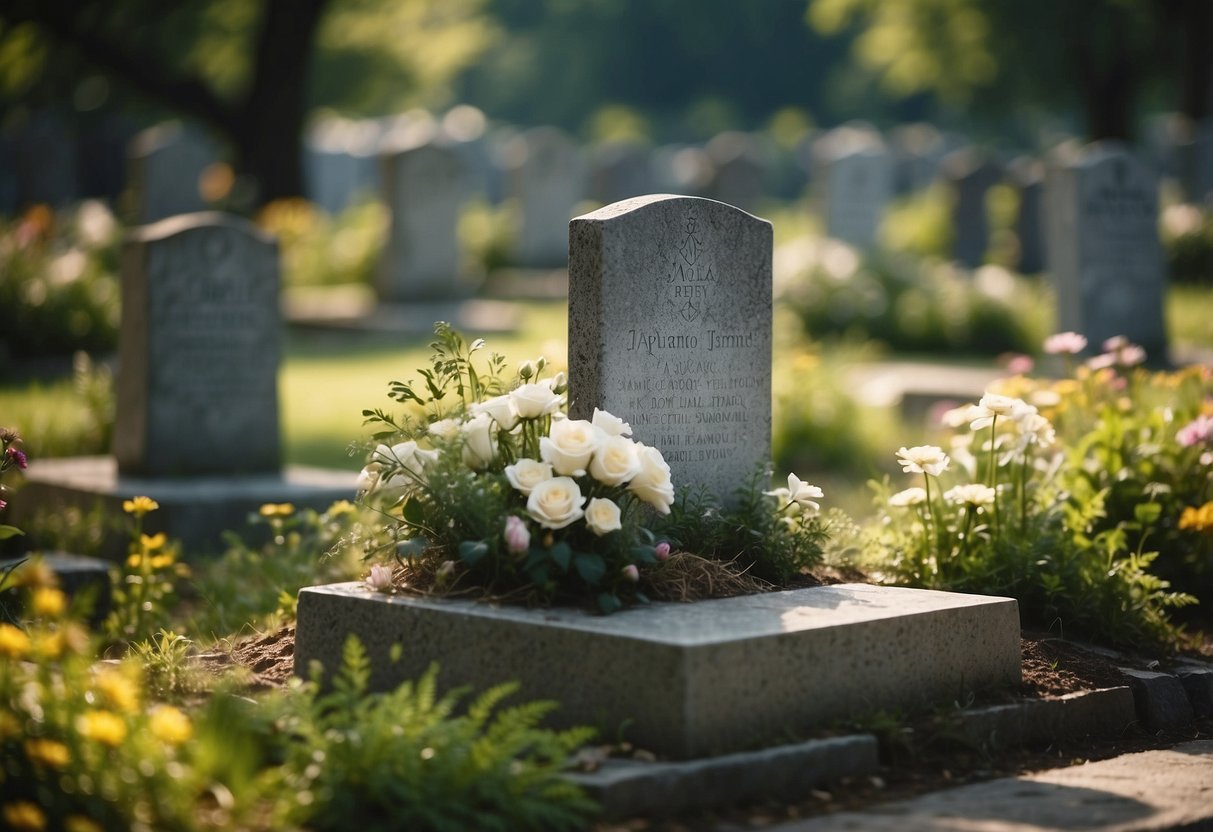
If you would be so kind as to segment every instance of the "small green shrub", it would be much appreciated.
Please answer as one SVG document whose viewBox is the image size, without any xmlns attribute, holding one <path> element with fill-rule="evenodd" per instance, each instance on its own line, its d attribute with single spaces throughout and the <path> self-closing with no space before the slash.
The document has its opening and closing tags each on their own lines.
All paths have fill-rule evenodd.
<svg viewBox="0 0 1213 832">
<path fill-rule="evenodd" d="M 1170 279 L 1173 283 L 1213 286 L 1213 216 L 1204 208 L 1190 204 L 1174 204 L 1163 209 L 1160 225 L 1161 237 Z"/>
<path fill-rule="evenodd" d="M 303 199 L 283 199 L 265 206 L 257 216 L 257 224 L 277 237 L 281 249 L 283 284 L 288 287 L 319 286 L 353 283 L 368 285 L 385 238 L 388 220 L 383 204 L 373 201 L 365 201 L 352 206 L 339 216 L 331 218 Z"/>
<path fill-rule="evenodd" d="M 554 732 L 537 726 L 556 705 L 539 701 L 503 708 L 500 704 L 518 689 L 516 684 L 499 685 L 477 696 L 462 714 L 455 713 L 463 691 L 438 696 L 436 668 L 386 694 L 367 694 L 370 665 L 360 644 L 351 636 L 343 651 L 343 666 L 335 676 L 331 693 L 321 693 L 315 681 L 271 701 L 284 750 L 283 785 L 278 803 L 279 821 L 316 830 L 517 830 L 584 829 L 596 807 L 575 785 L 558 777 L 572 751 L 593 736 L 589 728 Z"/>
</svg>

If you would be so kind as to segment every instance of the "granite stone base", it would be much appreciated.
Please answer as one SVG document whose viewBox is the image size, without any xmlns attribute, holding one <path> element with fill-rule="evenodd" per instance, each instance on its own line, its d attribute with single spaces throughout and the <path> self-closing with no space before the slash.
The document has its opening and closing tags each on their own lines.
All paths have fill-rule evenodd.
<svg viewBox="0 0 1213 832">
<path fill-rule="evenodd" d="M 160 508 L 143 518 L 146 533 L 162 532 L 182 542 L 182 553 L 186 560 L 217 553 L 226 548 L 221 536 L 228 530 L 243 534 L 248 530 L 249 515 L 267 503 L 291 503 L 297 508 L 327 509 L 336 500 L 353 499 L 357 472 L 289 466 L 280 473 L 179 478 L 120 477 L 113 457 L 77 457 L 39 460 L 30 464 L 23 486 L 11 500 L 9 522 L 27 531 L 28 546 L 40 546 L 38 530 L 47 526 L 47 519 L 71 511 L 86 513 L 99 512 L 107 529 L 95 555 L 116 560 L 124 557 L 130 543 L 121 503 L 141 494 L 156 500 Z"/>
<path fill-rule="evenodd" d="M 687 760 L 784 742 L 838 719 L 889 709 L 907 710 L 953 700 L 971 690 L 1020 682 L 1020 635 L 1017 603 L 1012 599 L 856 584 L 820 587 L 684 604 L 656 603 L 604 617 L 572 609 L 529 609 L 450 599 L 423 599 L 374 593 L 358 582 L 306 588 L 300 591 L 295 649 L 295 672 L 306 677 L 315 661 L 331 672 L 337 668 L 346 637 L 356 635 L 372 659 L 372 689 L 385 690 L 422 673 L 431 662 L 439 662 L 442 685 L 483 688 L 511 679 L 521 682 L 520 698 L 554 699 L 560 703 L 554 725 L 596 725 L 605 741 L 626 740 L 665 756 Z M 390 655 L 396 643 L 404 649 L 397 662 Z"/>
</svg>

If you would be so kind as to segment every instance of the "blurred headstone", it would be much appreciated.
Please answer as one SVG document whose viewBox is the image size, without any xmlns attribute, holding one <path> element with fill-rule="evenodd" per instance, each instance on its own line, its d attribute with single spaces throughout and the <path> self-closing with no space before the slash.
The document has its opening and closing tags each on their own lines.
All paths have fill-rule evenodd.
<svg viewBox="0 0 1213 832">
<path fill-rule="evenodd" d="M 705 150 L 701 147 L 690 145 L 667 145 L 659 148 L 654 152 L 653 163 L 658 192 L 686 194 L 701 196 L 708 196 L 712 174 L 712 164 Z"/>
<path fill-rule="evenodd" d="M 79 193 L 80 197 L 102 198 L 116 205 L 126 185 L 127 148 L 138 131 L 134 123 L 127 118 L 116 114 L 107 114 L 82 122 L 80 139 L 77 149 L 79 176 Z"/>
<path fill-rule="evenodd" d="M 1166 279 L 1158 229 L 1158 181 L 1156 175 L 1121 143 L 1103 142 L 1080 148 L 1072 146 L 1060 148 L 1051 156 L 1046 178 L 1047 244 L 1049 270 L 1058 298 L 1058 329 L 1082 332 L 1094 348 L 1112 336 L 1123 336 L 1144 348 L 1153 363 L 1168 362 L 1163 306 Z"/>
<path fill-rule="evenodd" d="M 18 131 L 16 151 L 17 205 L 47 204 L 53 208 L 65 206 L 78 196 L 77 183 L 76 142 L 72 125 L 61 113 L 51 110 L 42 110 L 32 114 Z"/>
<path fill-rule="evenodd" d="M 876 131 L 857 127 L 843 126 L 824 134 L 815 145 L 816 171 L 813 178 L 816 198 L 822 215 L 826 235 L 861 249 L 875 248 L 879 228 L 892 191 L 892 161 L 884 142 Z"/>
<path fill-rule="evenodd" d="M 951 218 L 954 238 L 952 257 L 967 268 L 976 268 L 984 263 L 990 237 L 990 228 L 986 202 L 987 191 L 1002 180 L 1004 173 L 1002 166 L 976 149 L 966 148 L 949 153 L 940 164 L 940 175 L 952 188 Z"/>
<path fill-rule="evenodd" d="M 751 211 L 758 201 L 766 195 L 767 156 L 756 137 L 739 131 L 729 131 L 714 136 L 705 147 L 712 171 L 708 194 L 713 199 Z"/>
<path fill-rule="evenodd" d="M 177 122 L 168 122 L 143 130 L 132 140 L 128 154 L 127 182 L 132 195 L 136 222 L 146 224 L 177 215 L 197 212 L 206 208 L 208 204 L 202 193 L 202 176 L 218 159 L 218 150 L 212 141 L 195 127 Z"/>
<path fill-rule="evenodd" d="M 590 197 L 607 205 L 628 198 L 652 193 L 657 191 L 650 150 L 645 146 L 636 142 L 613 141 L 599 144 L 591 150 L 591 182 Z"/>
<path fill-rule="evenodd" d="M 317 124 L 309 130 L 304 146 L 304 169 L 305 185 L 309 200 L 322 210 L 333 216 L 340 214 L 362 196 L 375 193 L 377 181 L 376 145 L 379 137 L 379 128 L 374 122 L 339 119 L 330 119 Z"/>
<path fill-rule="evenodd" d="M 1018 257 L 1016 268 L 1021 274 L 1037 274 L 1045 269 L 1044 221 L 1042 204 L 1044 193 L 1044 165 L 1040 160 L 1029 157 L 1019 157 L 1011 162 L 1008 167 L 1009 178 L 1018 193 L 1018 208 L 1013 228 L 1018 242 Z"/>
<path fill-rule="evenodd" d="M 695 490 L 701 486 L 722 502 L 734 499 L 738 484 L 746 482 L 769 458 L 771 450 L 772 234 L 771 223 L 714 200 L 670 195 L 651 195 L 623 201 L 573 219 L 569 226 L 570 252 L 569 322 L 570 416 L 588 419 L 596 406 L 630 423 L 635 439 L 659 449 L 670 467 L 674 483 Z"/>
<path fill-rule="evenodd" d="M 381 301 L 397 302 L 465 297 L 469 290 L 463 284 L 457 231 L 460 212 L 469 194 L 464 162 L 449 143 L 432 134 L 418 133 L 414 143 L 385 148 L 380 160 L 380 172 L 384 201 L 390 212 L 388 238 L 375 275 L 376 292 Z"/>
<path fill-rule="evenodd" d="M 890 148 L 894 162 L 893 191 L 898 196 L 916 193 L 929 187 L 935 181 L 940 162 L 947 152 L 947 147 L 943 136 L 938 129 L 928 123 L 913 123 L 896 126 L 890 133 Z"/>
<path fill-rule="evenodd" d="M 122 305 L 114 449 L 120 473 L 125 475 L 166 476 L 277 471 L 281 467 L 277 378 L 280 350 L 278 244 L 243 219 L 214 212 L 174 217 L 134 231 L 123 246 Z"/>
<path fill-rule="evenodd" d="M 521 223 L 514 249 L 514 260 L 519 266 L 540 268 L 565 266 L 567 262 L 567 225 L 587 191 L 588 168 L 581 150 L 571 137 L 556 127 L 538 127 L 519 134 L 503 149 L 507 195 L 518 202 Z"/>
</svg>

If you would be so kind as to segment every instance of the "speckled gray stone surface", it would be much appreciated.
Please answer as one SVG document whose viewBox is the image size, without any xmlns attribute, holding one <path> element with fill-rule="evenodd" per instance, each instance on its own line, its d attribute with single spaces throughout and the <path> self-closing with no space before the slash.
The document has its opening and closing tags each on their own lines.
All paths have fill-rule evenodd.
<svg viewBox="0 0 1213 832">
<path fill-rule="evenodd" d="M 1117 735 L 1136 720 L 1134 697 L 1128 686 L 1121 686 L 1091 691 L 1083 691 L 1047 699 L 1035 699 L 971 710 L 960 715 L 962 731 L 969 740 L 978 745 L 996 748 L 1018 746 L 1045 740 L 1092 735 Z"/>
<path fill-rule="evenodd" d="M 1170 730 L 1182 728 L 1191 724 L 1194 718 L 1194 711 L 1183 686 L 1179 679 L 1170 674 L 1122 667 L 1121 671 L 1134 694 L 1138 718 L 1144 726 L 1152 730 Z"/>
<path fill-rule="evenodd" d="M 770 457 L 771 425 L 772 229 L 770 223 L 724 203 L 693 197 L 654 195 L 625 200 L 572 220 L 569 227 L 569 407 L 572 418 L 589 418 L 597 406 L 631 423 L 634 439 L 659 448 L 669 464 L 675 486 L 705 487 L 725 501 Z"/>
<path fill-rule="evenodd" d="M 390 596 L 370 591 L 357 582 L 306 588 L 300 591 L 295 651 L 297 675 L 307 675 L 314 660 L 334 670 L 347 635 L 354 634 L 365 644 L 373 665 L 372 686 L 382 690 L 421 673 L 432 661 L 440 662 L 442 684 L 485 686 L 516 678 L 525 697 L 557 699 L 560 724 L 596 724 L 609 739 L 622 738 L 672 757 L 690 758 L 757 747 L 838 718 L 882 709 L 911 708 L 937 701 L 951 701 L 969 689 L 1020 681 L 1019 619 L 1015 600 L 933 591 L 849 584 L 681 604 L 655 604 L 604 617 L 575 610 L 498 607 L 468 601 Z M 400 661 L 389 660 L 393 644 L 404 647 Z"/>
</svg>

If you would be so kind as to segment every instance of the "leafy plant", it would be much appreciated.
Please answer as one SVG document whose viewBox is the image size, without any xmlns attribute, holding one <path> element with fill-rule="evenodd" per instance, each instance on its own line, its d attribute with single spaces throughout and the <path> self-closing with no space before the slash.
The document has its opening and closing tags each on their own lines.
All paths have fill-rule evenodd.
<svg viewBox="0 0 1213 832">
<path fill-rule="evenodd" d="M 187 565 L 176 562 L 178 543 L 169 541 L 164 533 L 149 535 L 143 533 L 143 516 L 159 508 L 155 501 L 145 496 L 138 496 L 123 503 L 124 511 L 131 516 L 131 543 L 129 552 L 114 586 L 111 612 L 103 627 L 111 640 L 128 643 L 149 638 L 168 622 L 170 611 L 176 597 L 174 578 L 187 576 L 189 572 Z"/>
<path fill-rule="evenodd" d="M 437 667 L 385 694 L 367 694 L 370 666 L 360 642 L 352 637 L 345 642 L 342 665 L 328 693 L 322 693 L 316 680 L 272 701 L 284 748 L 284 787 L 278 807 L 281 821 L 317 830 L 358 829 L 371 830 L 417 829 L 552 830 L 583 828 L 596 808 L 575 785 L 559 777 L 570 753 L 593 736 L 590 728 L 555 732 L 537 727 L 555 705 L 539 701 L 503 708 L 502 703 L 518 689 L 516 684 L 497 685 L 474 698 L 463 713 L 456 713 L 464 691 L 438 695 Z"/>
<path fill-rule="evenodd" d="M 20 436 L 13 430 L 6 428 L 0 428 L 0 513 L 7 507 L 7 502 L 3 497 L 8 493 L 2 482 L 3 476 L 6 472 L 12 469 L 24 470 L 28 465 L 26 454 L 18 447 L 21 443 Z M 0 524 L 0 541 L 23 534 L 21 529 L 10 525 Z"/>
</svg>

